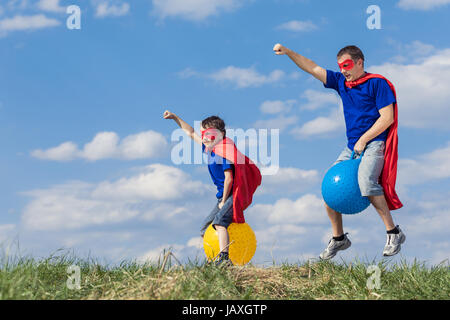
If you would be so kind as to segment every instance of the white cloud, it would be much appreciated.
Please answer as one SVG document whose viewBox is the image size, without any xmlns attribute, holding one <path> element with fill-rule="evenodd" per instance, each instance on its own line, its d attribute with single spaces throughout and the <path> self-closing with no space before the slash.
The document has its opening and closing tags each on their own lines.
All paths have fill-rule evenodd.
<svg viewBox="0 0 450 320">
<path fill-rule="evenodd" d="M 189 247 L 193 247 L 199 249 L 203 248 L 203 238 L 201 237 L 195 237 L 190 239 L 189 239 L 186 245 Z"/>
<path fill-rule="evenodd" d="M 166 151 L 168 144 L 164 136 L 157 132 L 150 130 L 141 133 L 130 135 L 120 140 L 119 136 L 114 132 L 101 132 L 96 135 L 91 142 L 85 144 L 83 149 L 79 150 L 77 145 L 72 142 L 65 142 L 56 147 L 45 150 L 38 149 L 31 152 L 32 156 L 43 160 L 68 161 L 80 158 L 92 161 L 97 161 L 102 159 L 113 158 L 130 160 L 139 159 L 144 159 L 158 157 L 161 153 Z"/>
<path fill-rule="evenodd" d="M 263 177 L 262 185 L 256 191 L 255 195 L 268 194 L 281 194 L 285 195 L 302 192 L 310 188 L 319 181 L 318 170 L 305 170 L 287 167 L 288 168 L 280 168 L 276 174 L 272 175 L 268 175 Z"/>
<path fill-rule="evenodd" d="M 100 18 L 109 17 L 116 17 L 123 16 L 129 13 L 130 9 L 130 7 L 129 3 L 120 1 L 104 0 L 97 0 L 93 2 L 95 6 L 96 12 L 95 11 L 95 16 Z"/>
<path fill-rule="evenodd" d="M 45 11 L 52 12 L 65 12 L 66 10 L 66 8 L 62 6 L 60 6 L 60 0 L 39 0 L 37 4 L 38 9 Z"/>
<path fill-rule="evenodd" d="M 0 248 L 2 247 L 3 243 L 11 238 L 16 230 L 16 225 L 12 224 L 2 224 L 4 225 L 0 225 Z"/>
<path fill-rule="evenodd" d="M 169 245 L 171 244 L 166 244 L 164 245 L 159 246 L 156 248 L 148 251 L 144 253 L 144 254 L 137 258 L 137 261 L 143 263 L 147 262 L 154 263 L 159 261 L 161 265 L 162 264 L 164 259 L 164 254 L 168 252 L 168 251 L 172 252 L 175 256 L 178 256 L 185 247 L 184 245 L 175 244 Z"/>
<path fill-rule="evenodd" d="M 42 14 L 37 14 L 39 15 L 27 16 L 17 15 L 12 18 L 6 18 L 0 21 L 0 33 L 5 33 L 15 31 L 23 31 L 34 30 L 53 27 L 60 25 L 60 23 L 57 19 L 49 18 Z"/>
<path fill-rule="evenodd" d="M 393 83 L 396 89 L 398 98 L 400 126 L 405 126 L 415 128 L 429 128 L 448 129 L 448 122 L 447 120 L 450 116 L 450 110 L 447 103 L 450 99 L 450 90 L 448 90 L 448 83 L 450 83 L 450 49 L 445 49 L 436 52 L 432 55 L 423 58 L 418 62 L 407 64 L 387 63 L 377 66 L 371 66 L 368 70 L 369 72 L 382 74 Z"/>
<path fill-rule="evenodd" d="M 437 149 L 427 154 L 423 154 L 416 157 L 416 159 L 399 159 L 398 168 L 398 183 L 402 185 L 418 185 L 430 181 L 450 178 L 450 142 L 447 142 L 447 146 L 442 148 Z"/>
<path fill-rule="evenodd" d="M 334 132 L 341 130 L 345 127 L 343 112 L 340 108 L 336 108 L 331 111 L 329 115 L 325 117 L 321 116 L 314 119 L 303 124 L 302 126 L 292 129 L 291 132 L 297 139 L 303 139 L 314 136 L 319 137 L 325 137 Z"/>
<path fill-rule="evenodd" d="M 301 105 L 301 110 L 311 110 L 311 111 L 319 109 L 325 106 L 334 105 L 338 105 L 342 104 L 342 102 L 338 95 L 332 92 L 326 92 L 307 89 L 301 96 L 307 101 Z"/>
<path fill-rule="evenodd" d="M 279 70 L 275 70 L 270 73 L 271 74 L 265 75 L 258 72 L 253 68 L 242 68 L 231 66 L 222 69 L 209 75 L 210 78 L 218 82 L 224 83 L 228 82 L 234 84 L 237 88 L 258 87 L 267 84 L 279 82 L 285 75 L 284 71 Z"/>
<path fill-rule="evenodd" d="M 294 105 L 298 102 L 295 100 L 289 100 L 285 101 L 277 100 L 267 100 L 269 101 L 264 101 L 260 106 L 259 108 L 262 113 L 270 114 L 285 113 L 290 111 L 293 105 Z"/>
<path fill-rule="evenodd" d="M 273 205 L 269 204 L 256 204 L 248 209 L 247 215 L 256 215 L 265 221 L 270 224 L 300 224 L 304 223 L 319 224 L 327 220 L 323 202 L 323 200 L 312 194 L 307 194 L 300 197 L 296 200 L 291 200 L 287 198 L 282 198 L 276 201 Z"/>
<path fill-rule="evenodd" d="M 400 0 L 397 5 L 401 8 L 407 10 L 428 10 L 449 4 L 450 4 L 450 0 Z"/>
<path fill-rule="evenodd" d="M 294 116 L 290 116 L 280 115 L 278 117 L 266 120 L 259 120 L 254 123 L 253 126 L 258 129 L 278 129 L 281 131 L 285 129 L 289 126 L 296 123 L 298 121 L 298 117 Z"/>
<path fill-rule="evenodd" d="M 180 18 L 191 21 L 200 21 L 212 16 L 217 15 L 223 11 L 227 12 L 234 10 L 240 6 L 243 1 L 241 0 L 152 0 L 153 6 L 153 14 L 163 19 L 170 17 Z"/>
<path fill-rule="evenodd" d="M 32 156 L 40 159 L 60 161 L 69 161 L 74 159 L 78 153 L 78 149 L 76 144 L 72 142 L 65 142 L 56 147 L 45 150 L 35 150 L 31 152 Z"/>
<path fill-rule="evenodd" d="M 113 158 L 117 156 L 118 150 L 118 145 L 119 137 L 116 133 L 112 132 L 101 132 L 96 135 L 93 140 L 85 145 L 81 157 L 89 160 L 94 161 L 101 159 L 109 158 Z"/>
<path fill-rule="evenodd" d="M 49 188 L 29 191 L 22 194 L 32 198 L 25 208 L 21 218 L 25 228 L 36 230 L 53 230 L 76 229 L 89 226 L 110 224 L 128 221 L 139 216 L 142 220 L 147 221 L 158 218 L 167 219 L 184 212 L 181 206 L 177 208 L 178 212 L 164 212 L 164 209 L 171 210 L 175 206 L 163 206 L 166 202 L 188 197 L 194 198 L 203 194 L 210 189 L 201 182 L 192 180 L 189 175 L 177 168 L 158 164 L 152 164 L 141 169 L 132 176 L 119 179 L 115 181 L 104 181 L 96 184 L 77 181 L 54 186 Z"/>
<path fill-rule="evenodd" d="M 280 25 L 276 27 L 276 29 L 281 30 L 285 30 L 295 32 L 302 32 L 316 30 L 317 26 L 311 21 L 305 21 L 293 20 L 288 22 L 287 22 Z"/>
<path fill-rule="evenodd" d="M 178 199 L 189 193 L 194 194 L 198 194 L 203 192 L 203 184 L 197 181 L 191 181 L 188 175 L 181 170 L 173 167 L 160 164 L 152 164 L 142 169 L 142 172 L 130 178 L 122 178 L 114 182 L 105 181 L 99 184 L 92 192 L 93 197 L 99 199 L 113 199 L 133 201 L 146 200 L 171 200 Z"/>
</svg>

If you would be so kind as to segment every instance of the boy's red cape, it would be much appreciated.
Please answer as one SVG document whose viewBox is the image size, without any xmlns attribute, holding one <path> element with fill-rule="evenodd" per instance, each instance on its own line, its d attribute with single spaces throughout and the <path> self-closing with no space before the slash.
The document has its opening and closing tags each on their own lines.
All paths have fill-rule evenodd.
<svg viewBox="0 0 450 320">
<path fill-rule="evenodd" d="M 237 149 L 233 141 L 230 138 L 226 137 L 211 149 L 212 151 L 219 156 L 226 159 L 234 164 L 233 198 L 233 222 L 238 223 L 245 223 L 245 220 L 243 212 L 252 202 L 253 195 L 257 188 L 261 183 L 262 177 L 259 168 L 246 156 Z"/>
<path fill-rule="evenodd" d="M 390 127 L 386 143 L 384 162 L 384 167 L 380 178 L 380 182 L 384 190 L 385 197 L 390 210 L 395 210 L 400 208 L 403 206 L 396 193 L 395 188 L 397 172 L 398 148 L 398 136 L 397 132 L 398 126 L 398 117 L 397 102 L 394 102 L 394 122 Z M 352 88 L 373 78 L 380 78 L 386 80 L 391 89 L 392 90 L 397 101 L 396 92 L 392 83 L 384 77 L 378 74 L 374 74 L 366 73 L 366 75 L 354 81 L 345 82 L 347 87 Z"/>
</svg>

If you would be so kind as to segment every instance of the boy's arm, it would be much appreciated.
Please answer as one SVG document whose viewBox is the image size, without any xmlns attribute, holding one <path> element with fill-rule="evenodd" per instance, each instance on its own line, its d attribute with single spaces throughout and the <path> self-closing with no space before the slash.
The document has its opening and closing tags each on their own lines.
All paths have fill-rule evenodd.
<svg viewBox="0 0 450 320">
<path fill-rule="evenodd" d="M 306 72 L 309 73 L 322 82 L 326 84 L 327 73 L 325 69 L 319 66 L 313 61 L 285 47 L 280 44 L 276 44 L 273 49 L 277 55 L 286 55 L 300 68 Z"/>
<path fill-rule="evenodd" d="M 222 201 L 218 204 L 219 209 L 221 209 L 230 195 L 231 190 L 233 183 L 233 171 L 232 169 L 228 169 L 224 171 L 225 178 L 224 183 L 224 187 Z"/>
<path fill-rule="evenodd" d="M 357 142 L 354 147 L 354 151 L 359 154 L 363 152 L 368 142 L 375 138 L 389 128 L 394 121 L 394 113 L 393 104 L 391 104 L 379 110 L 380 116 L 370 129 L 365 132 L 360 138 Z"/>
<path fill-rule="evenodd" d="M 193 128 L 183 120 L 175 114 L 167 110 L 166 110 L 163 115 L 164 119 L 172 119 L 177 123 L 180 128 L 184 130 L 184 132 L 196 142 L 200 144 L 201 146 L 202 142 L 202 138 L 197 134 L 195 132 Z"/>
</svg>

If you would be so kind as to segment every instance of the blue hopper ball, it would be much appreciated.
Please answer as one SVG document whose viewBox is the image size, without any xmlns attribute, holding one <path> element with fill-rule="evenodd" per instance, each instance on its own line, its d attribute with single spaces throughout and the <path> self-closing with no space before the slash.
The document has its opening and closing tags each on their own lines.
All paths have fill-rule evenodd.
<svg viewBox="0 0 450 320">
<path fill-rule="evenodd" d="M 354 152 L 350 160 L 343 161 L 338 163 L 329 169 L 325 175 L 322 184 L 322 195 L 325 202 L 329 207 L 342 214 L 356 214 L 361 212 L 367 208 L 370 204 L 368 197 L 363 197 L 361 194 L 358 182 L 358 170 L 362 157 L 353 160 Z"/>
</svg>

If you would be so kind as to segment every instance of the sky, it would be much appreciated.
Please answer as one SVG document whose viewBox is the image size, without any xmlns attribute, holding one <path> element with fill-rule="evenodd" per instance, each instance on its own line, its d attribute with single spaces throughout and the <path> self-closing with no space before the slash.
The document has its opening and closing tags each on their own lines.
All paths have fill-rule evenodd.
<svg viewBox="0 0 450 320">
<path fill-rule="evenodd" d="M 125 260 L 156 261 L 163 250 L 171 249 L 180 262 L 204 258 L 199 231 L 202 221 L 215 205 L 215 189 L 205 164 L 177 162 L 178 147 L 183 139 L 174 122 L 161 118 L 167 108 L 192 125 L 213 114 L 224 118 L 228 128 L 257 133 L 259 148 L 270 145 L 279 168 L 276 174 L 267 173 L 244 217 L 257 236 L 258 246 L 252 262 L 258 265 L 294 263 L 317 258 L 331 237 L 331 227 L 321 198 L 321 180 L 346 143 L 342 105 L 337 94 L 300 69 L 287 56 L 276 56 L 272 49 L 277 42 L 311 59 L 324 68 L 337 71 L 336 53 L 349 43 L 359 46 L 365 54 L 366 71 L 380 73 L 389 79 L 397 89 L 399 117 L 399 152 L 397 192 L 405 207 L 391 213 L 407 237 L 400 253 L 388 261 L 415 260 L 437 265 L 450 257 L 450 199 L 450 108 L 450 41 L 445 30 L 450 30 L 450 0 L 342 1 L 280 0 L 0 0 L 0 242 L 4 253 L 14 251 L 39 258 L 63 250 L 113 263 Z M 338 254 L 336 260 L 380 261 L 386 239 L 385 227 L 375 210 L 371 207 L 362 213 L 344 217 L 344 228 L 352 242 L 351 248 Z M 71 5 L 78 5 L 80 15 L 67 9 Z M 254 161 L 265 166 L 258 152 Z M 377 5 L 378 15 L 367 8 Z M 250 137 L 247 141 L 250 146 L 258 141 Z M 380 28 L 371 27 L 376 17 Z M 264 140 L 264 132 L 274 133 Z"/>
</svg>

